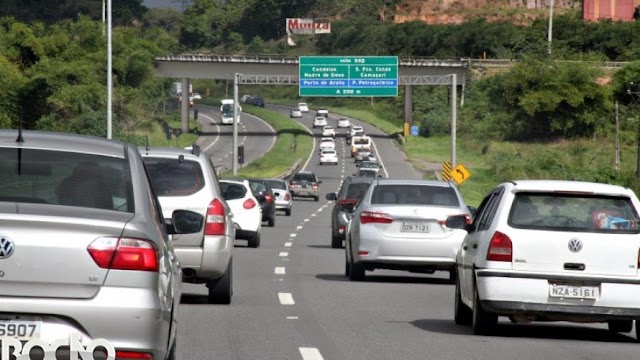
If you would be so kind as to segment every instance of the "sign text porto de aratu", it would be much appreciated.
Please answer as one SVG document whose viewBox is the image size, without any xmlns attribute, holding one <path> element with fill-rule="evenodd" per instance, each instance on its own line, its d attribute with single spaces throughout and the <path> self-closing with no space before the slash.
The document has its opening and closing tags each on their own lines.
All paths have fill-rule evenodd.
<svg viewBox="0 0 640 360">
<path fill-rule="evenodd" d="M 299 96 L 336 97 L 394 97 L 398 95 L 398 57 L 390 56 L 301 56 L 299 60 Z"/>
</svg>

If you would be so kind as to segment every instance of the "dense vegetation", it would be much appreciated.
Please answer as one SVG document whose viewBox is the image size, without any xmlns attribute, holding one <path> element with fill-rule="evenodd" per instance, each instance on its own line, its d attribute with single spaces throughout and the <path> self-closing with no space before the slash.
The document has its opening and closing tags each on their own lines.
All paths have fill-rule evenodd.
<svg viewBox="0 0 640 360">
<path fill-rule="evenodd" d="M 552 142 L 562 139 L 590 139 L 608 137 L 613 133 L 614 103 L 619 102 L 623 144 L 630 145 L 637 141 L 640 122 L 637 107 L 640 96 L 640 22 L 625 23 L 608 21 L 585 23 L 576 12 L 555 17 L 552 54 L 547 53 L 547 20 L 541 17 L 525 26 L 506 21 L 490 22 L 480 19 L 459 25 L 430 25 L 419 22 L 394 24 L 388 15 L 399 0 L 354 1 L 350 0 L 195 0 L 184 14 L 168 9 L 145 9 L 141 0 L 114 1 L 113 62 L 114 87 L 113 116 L 115 137 L 141 142 L 140 132 L 153 127 L 158 116 L 174 120 L 180 115 L 166 110 L 171 80 L 154 77 L 154 58 L 160 55 L 183 52 L 262 53 L 298 55 L 325 54 L 421 56 L 445 58 L 477 57 L 519 59 L 511 71 L 494 74 L 475 74 L 465 88 L 464 105 L 459 112 L 459 135 L 477 141 L 498 140 Z M 101 14 L 101 0 L 81 0 L 56 2 L 4 0 L 0 8 L 0 127 L 16 127 L 21 118 L 25 128 L 74 132 L 102 136 L 106 135 L 106 36 Z M 447 134 L 449 130 L 449 96 L 447 87 L 425 87 L 414 88 L 414 120 L 425 137 Z M 392 123 L 401 124 L 403 117 L 403 88 L 396 99 L 327 99 L 326 105 L 366 108 Z M 284 26 L 285 17 L 333 17 L 330 35 L 296 36 L 297 47 L 287 45 Z M 243 89 L 243 93 L 259 93 L 268 98 L 297 99 L 297 89 L 290 87 Z M 225 84 L 214 84 L 210 81 L 195 81 L 195 91 L 220 91 Z M 630 63 L 616 72 L 603 70 L 603 61 L 624 61 Z"/>
</svg>

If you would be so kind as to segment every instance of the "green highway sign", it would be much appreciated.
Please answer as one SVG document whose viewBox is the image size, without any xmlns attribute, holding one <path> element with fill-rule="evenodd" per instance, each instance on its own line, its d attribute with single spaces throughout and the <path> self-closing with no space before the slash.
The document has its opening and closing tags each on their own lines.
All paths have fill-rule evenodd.
<svg viewBox="0 0 640 360">
<path fill-rule="evenodd" d="M 299 61 L 299 96 L 341 97 L 394 97 L 398 95 L 398 57 L 392 56 L 320 56 L 316 57 L 310 56 L 300 56 Z"/>
</svg>

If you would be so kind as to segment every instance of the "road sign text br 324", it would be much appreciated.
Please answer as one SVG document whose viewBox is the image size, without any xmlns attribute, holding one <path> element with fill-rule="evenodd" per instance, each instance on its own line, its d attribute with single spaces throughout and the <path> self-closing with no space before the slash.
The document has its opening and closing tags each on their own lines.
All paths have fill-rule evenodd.
<svg viewBox="0 0 640 360">
<path fill-rule="evenodd" d="M 398 95 L 398 57 L 352 56 L 347 57 L 333 56 L 300 56 L 299 61 L 299 96 L 345 97 L 394 97 Z"/>
</svg>

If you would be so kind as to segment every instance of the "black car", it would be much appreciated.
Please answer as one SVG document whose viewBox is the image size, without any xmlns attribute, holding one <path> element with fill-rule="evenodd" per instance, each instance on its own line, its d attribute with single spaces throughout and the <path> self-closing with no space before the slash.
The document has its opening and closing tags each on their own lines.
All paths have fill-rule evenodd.
<svg viewBox="0 0 640 360">
<path fill-rule="evenodd" d="M 332 248 L 341 248 L 345 237 L 346 226 L 348 222 L 347 213 L 347 206 L 355 206 L 363 197 L 367 189 L 373 180 L 373 178 L 359 177 L 350 177 L 346 178 L 338 193 L 328 193 L 325 199 L 335 202 L 331 215 L 331 242 Z"/>
<path fill-rule="evenodd" d="M 265 106 L 265 102 L 263 98 L 261 97 L 251 97 L 249 100 L 250 104 L 255 105 L 253 106 L 263 107 Z"/>
<path fill-rule="evenodd" d="M 261 206 L 262 210 L 262 221 L 268 221 L 268 226 L 273 227 L 275 223 L 276 201 L 273 190 L 267 180 L 259 179 L 248 179 L 249 183 L 251 189 L 253 194 L 259 202 Z"/>
</svg>

